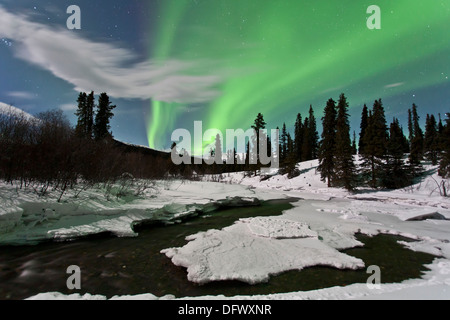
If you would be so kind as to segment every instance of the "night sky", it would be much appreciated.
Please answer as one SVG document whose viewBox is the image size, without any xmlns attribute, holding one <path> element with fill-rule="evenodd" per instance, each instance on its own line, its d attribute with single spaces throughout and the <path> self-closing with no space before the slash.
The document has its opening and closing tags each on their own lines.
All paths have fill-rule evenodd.
<svg viewBox="0 0 450 320">
<path fill-rule="evenodd" d="M 322 116 L 328 98 L 338 99 L 340 93 L 345 92 L 350 104 L 352 129 L 359 133 L 359 122 L 363 104 L 372 105 L 375 99 L 382 98 L 388 122 L 396 116 L 405 124 L 408 108 L 416 102 L 423 122 L 427 113 L 442 114 L 450 111 L 450 39 L 449 34 L 450 0 L 340 0 L 309 1 L 301 0 L 113 0 L 106 1 L 64 0 L 32 1 L 28 0 L 0 0 L 0 104 L 11 104 L 32 114 L 55 108 L 62 108 L 74 125 L 77 95 L 81 91 L 107 92 L 117 107 L 112 124 L 113 136 L 119 140 L 161 149 L 171 147 L 170 135 L 175 128 L 192 129 L 194 120 L 202 120 L 204 129 L 248 129 L 259 111 L 263 113 L 270 129 L 281 125 L 285 122 L 292 127 L 298 111 L 306 116 L 311 104 L 318 119 Z M 381 8 L 381 30 L 369 30 L 366 25 L 367 8 L 374 4 Z M 81 30 L 67 30 L 68 5 L 78 5 L 81 9 Z"/>
</svg>

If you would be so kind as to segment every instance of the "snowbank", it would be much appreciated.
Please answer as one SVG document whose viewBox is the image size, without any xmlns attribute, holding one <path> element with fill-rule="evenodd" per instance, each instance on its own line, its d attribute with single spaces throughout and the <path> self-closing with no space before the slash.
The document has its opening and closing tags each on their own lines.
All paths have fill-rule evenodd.
<svg viewBox="0 0 450 320">
<path fill-rule="evenodd" d="M 138 196 L 110 197 L 102 187 L 90 188 L 77 195 L 75 190 L 68 191 L 61 202 L 57 202 L 60 193 L 50 191 L 48 195 L 40 197 L 31 189 L 19 190 L 16 187 L 0 182 L 0 244 L 31 244 L 43 240 L 69 240 L 84 236 L 106 232 L 122 237 L 130 237 L 138 235 L 133 231 L 133 226 L 142 222 L 153 221 L 167 223 L 173 223 L 180 222 L 185 217 L 213 211 L 219 208 L 253 205 L 258 205 L 260 201 L 279 198 L 284 196 L 267 193 L 261 193 L 257 195 L 246 186 L 214 183 L 176 181 L 158 181 L 154 188 L 145 193 Z M 128 194 L 133 195 L 135 190 L 129 190 Z"/>
<path fill-rule="evenodd" d="M 247 224 L 249 230 L 252 234 L 256 236 L 277 239 L 302 238 L 306 238 L 310 237 L 317 238 L 317 233 L 311 230 L 307 224 L 293 221 L 273 218 L 261 217 L 256 218 L 240 219 L 239 221 Z"/>
<path fill-rule="evenodd" d="M 346 300 L 350 299 L 365 300 L 450 300 L 450 261 L 443 259 L 436 259 L 433 263 L 427 266 L 430 270 L 424 273 L 422 279 L 406 280 L 401 283 L 389 284 L 381 284 L 379 288 L 369 288 L 365 283 L 354 284 L 342 287 L 334 287 L 317 290 L 276 294 L 247 296 L 242 296 L 227 297 L 222 295 L 218 296 L 185 297 L 180 300 Z M 76 294 L 68 295 L 52 292 L 50 293 L 44 293 L 28 298 L 32 300 L 93 300 L 97 299 L 106 300 L 105 296 L 88 294 L 82 295 Z M 115 296 L 110 300 L 152 300 L 159 299 L 164 300 L 176 298 L 172 295 L 168 295 L 158 298 L 151 294 L 142 294 L 144 295 L 126 296 Z"/>
</svg>

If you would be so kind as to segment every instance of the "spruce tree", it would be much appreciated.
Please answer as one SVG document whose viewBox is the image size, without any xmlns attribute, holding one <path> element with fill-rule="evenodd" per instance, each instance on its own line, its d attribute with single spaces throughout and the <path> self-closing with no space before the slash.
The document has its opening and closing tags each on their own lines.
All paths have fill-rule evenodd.
<svg viewBox="0 0 450 320">
<path fill-rule="evenodd" d="M 265 129 L 266 127 L 266 123 L 262 114 L 263 113 L 258 113 L 253 125 L 250 127 L 255 130 L 255 135 L 253 138 L 253 144 L 256 151 L 256 161 L 258 167 L 260 163 L 259 158 L 259 148 L 260 134 L 260 130 Z"/>
<path fill-rule="evenodd" d="M 444 178 L 450 178 L 450 113 L 445 114 L 447 115 L 446 124 L 443 128 L 442 143 L 441 148 L 442 146 L 442 155 L 439 168 L 439 175 Z"/>
<path fill-rule="evenodd" d="M 319 140 L 319 136 L 317 131 L 317 127 L 316 120 L 312 106 L 310 106 L 309 113 L 309 118 L 308 133 L 311 152 L 311 157 L 307 160 L 317 159 L 318 148 Z"/>
<path fill-rule="evenodd" d="M 403 158 L 404 154 L 404 142 L 406 138 L 400 125 L 398 119 L 394 118 L 392 123 L 390 124 L 389 135 L 387 146 L 386 163 L 384 167 L 384 173 L 382 179 L 382 186 L 391 189 L 398 189 L 407 186 L 411 181 L 408 168 L 405 166 Z"/>
<path fill-rule="evenodd" d="M 408 138 L 410 146 L 410 151 L 411 149 L 411 145 L 414 135 L 414 130 L 412 118 L 412 114 L 411 109 L 408 109 L 408 134 L 409 132 Z"/>
<path fill-rule="evenodd" d="M 437 123 L 434 115 L 427 114 L 424 141 L 424 152 L 427 159 L 432 162 L 433 165 L 436 165 L 438 161 L 439 151 L 439 139 Z"/>
<path fill-rule="evenodd" d="M 319 160 L 319 165 L 317 170 L 320 172 L 322 181 L 327 181 L 328 188 L 332 186 L 332 181 L 334 174 L 334 159 L 335 145 L 336 123 L 336 118 L 337 114 L 336 109 L 336 104 L 334 100 L 330 98 L 327 103 L 324 112 L 324 117 L 322 118 L 323 130 L 321 137 L 322 139 L 319 146 L 318 156 Z"/>
<path fill-rule="evenodd" d="M 297 160 L 297 155 L 294 140 L 292 139 L 290 134 L 288 132 L 287 139 L 287 152 L 285 162 L 283 167 L 281 171 L 282 174 L 288 174 L 288 178 L 292 178 L 296 176 L 298 172 L 296 168 Z"/>
<path fill-rule="evenodd" d="M 293 142 L 294 144 L 296 161 L 298 162 L 302 161 L 302 151 L 304 136 L 304 124 L 302 121 L 302 115 L 298 112 L 295 124 L 294 133 L 294 140 Z"/>
<path fill-rule="evenodd" d="M 86 126 L 86 133 L 89 138 L 93 138 L 94 118 L 95 98 L 94 93 L 92 90 L 91 93 L 87 96 L 86 101 L 86 117 L 87 121 Z"/>
<path fill-rule="evenodd" d="M 334 185 L 343 187 L 349 190 L 353 190 L 356 185 L 356 167 L 353 160 L 353 150 L 350 135 L 350 129 L 348 109 L 349 107 L 347 100 L 344 94 L 341 94 L 337 107 L 336 132 L 335 142 L 334 161 L 335 168 L 333 175 Z"/>
<path fill-rule="evenodd" d="M 411 148 L 410 149 L 410 153 L 409 160 L 412 172 L 414 176 L 418 175 L 421 170 L 421 161 L 423 157 L 424 137 L 423 132 L 419 124 L 419 117 L 417 111 L 417 107 L 414 103 L 412 109 L 413 110 L 409 111 L 410 141 Z"/>
<path fill-rule="evenodd" d="M 78 117 L 77 124 L 75 130 L 77 136 L 82 138 L 86 138 L 87 136 L 87 126 L 88 122 L 87 107 L 87 97 L 86 93 L 82 92 L 80 92 L 80 93 L 77 100 L 78 106 L 77 110 L 74 114 Z"/>
<path fill-rule="evenodd" d="M 287 154 L 287 132 L 286 125 L 287 124 L 283 123 L 280 140 L 280 164 L 282 165 L 284 162 L 286 158 Z"/>
<path fill-rule="evenodd" d="M 114 115 L 112 111 L 116 106 L 111 104 L 109 97 L 106 93 L 102 93 L 99 98 L 97 109 L 97 113 L 95 119 L 94 130 L 94 135 L 96 140 L 101 140 L 107 138 L 112 138 L 110 131 L 109 133 L 110 127 L 110 120 Z"/>
<path fill-rule="evenodd" d="M 444 138 L 444 128 L 441 117 L 441 114 L 439 114 L 438 131 L 438 151 L 440 154 L 443 150 Z"/>
<path fill-rule="evenodd" d="M 78 118 L 77 124 L 75 130 L 76 136 L 84 138 L 91 139 L 93 135 L 94 108 L 95 104 L 94 92 L 91 92 L 88 96 L 85 92 L 80 93 L 77 101 L 78 103 L 78 108 L 75 114 Z"/>
<path fill-rule="evenodd" d="M 309 112 L 309 116 L 305 120 L 303 124 L 303 128 L 302 132 L 303 136 L 302 138 L 301 161 L 307 161 L 312 160 L 317 158 L 319 138 L 317 130 L 316 120 L 314 114 L 312 106 L 310 106 Z"/>
<path fill-rule="evenodd" d="M 384 161 L 387 147 L 387 136 L 388 138 L 387 128 L 384 110 L 381 99 L 374 101 L 373 111 L 369 113 L 368 121 L 368 125 L 365 132 L 363 140 L 365 144 L 362 155 L 364 172 L 369 175 L 369 185 L 374 188 L 378 187 L 380 183 L 380 179 L 382 178 Z"/>
<path fill-rule="evenodd" d="M 312 150 L 311 145 L 310 134 L 309 129 L 310 131 L 309 124 L 309 118 L 307 117 L 304 122 L 303 127 L 303 135 L 301 153 L 301 161 L 307 161 L 312 159 Z"/>
<path fill-rule="evenodd" d="M 359 153 L 362 154 L 364 153 L 365 142 L 364 141 L 364 136 L 368 126 L 368 109 L 366 105 L 365 103 L 362 112 L 360 128 L 359 148 Z"/>
<path fill-rule="evenodd" d="M 403 153 L 409 153 L 410 151 L 410 146 L 408 138 L 404 135 L 404 131 L 402 126 L 400 126 L 400 127 L 402 134 L 402 143 L 401 145 Z"/>
</svg>

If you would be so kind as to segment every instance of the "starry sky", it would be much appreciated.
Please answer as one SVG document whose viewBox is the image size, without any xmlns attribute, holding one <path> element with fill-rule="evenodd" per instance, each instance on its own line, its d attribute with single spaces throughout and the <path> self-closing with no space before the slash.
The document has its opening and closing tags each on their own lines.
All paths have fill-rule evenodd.
<svg viewBox="0 0 450 320">
<path fill-rule="evenodd" d="M 80 91 L 107 92 L 117 107 L 111 124 L 114 137 L 123 141 L 165 150 L 171 145 L 171 134 L 176 127 L 192 130 L 194 121 L 203 121 L 203 129 L 248 129 L 259 111 L 263 113 L 269 128 L 281 127 L 284 121 L 291 127 L 299 111 L 306 117 L 310 104 L 319 118 L 328 98 L 338 99 L 340 93 L 344 92 L 349 99 L 352 129 L 359 133 L 359 121 L 364 102 L 370 107 L 375 99 L 383 98 L 387 121 L 395 117 L 405 124 L 408 108 L 416 102 L 423 122 L 427 113 L 442 114 L 450 111 L 450 41 L 448 29 L 450 20 L 450 0 L 340 0 L 310 1 L 306 0 L 71 0 L 0 0 L 0 104 L 11 104 L 32 114 L 60 107 L 75 125 L 76 99 Z M 381 30 L 369 30 L 366 24 L 367 8 L 374 4 L 381 8 Z M 76 4 L 81 8 L 81 30 L 67 30 L 67 7 Z"/>
</svg>

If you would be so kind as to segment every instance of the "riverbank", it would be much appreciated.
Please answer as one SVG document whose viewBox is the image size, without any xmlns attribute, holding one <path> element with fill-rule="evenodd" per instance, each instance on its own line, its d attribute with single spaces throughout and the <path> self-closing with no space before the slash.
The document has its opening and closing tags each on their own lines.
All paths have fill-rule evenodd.
<svg viewBox="0 0 450 320">
<path fill-rule="evenodd" d="M 59 228 L 62 234 L 69 232 L 81 233 L 87 230 L 120 230 L 115 225 L 130 231 L 130 210 L 144 210 L 168 205 L 175 214 L 186 212 L 186 208 L 194 203 L 205 205 L 215 201 L 237 197 L 264 200 L 294 197 L 309 200 L 296 202 L 293 207 L 271 221 L 255 218 L 239 221 L 229 226 L 200 233 L 194 232 L 186 237 L 188 243 L 182 246 L 165 248 L 164 253 L 169 256 L 168 261 L 187 268 L 187 275 L 191 280 L 200 279 L 200 283 L 229 279 L 244 279 L 252 283 L 268 280 L 279 271 L 300 269 L 306 266 L 305 261 L 317 257 L 316 264 L 322 264 L 324 258 L 328 265 L 338 266 L 334 256 L 325 253 L 361 246 L 356 237 L 357 233 L 372 236 L 387 234 L 407 237 L 415 242 L 401 240 L 397 242 L 411 250 L 428 253 L 438 256 L 427 268 L 420 279 L 407 280 L 393 284 L 381 284 L 380 289 L 372 290 L 364 283 L 315 290 L 261 295 L 236 295 L 230 299 L 312 299 L 385 298 L 404 299 L 415 298 L 450 299 L 450 226 L 450 200 L 440 196 L 436 183 L 437 175 L 432 167 L 426 168 L 427 173 L 416 185 L 400 190 L 388 191 L 359 190 L 355 195 L 340 189 L 326 188 L 315 171 L 316 162 L 299 163 L 301 175 L 293 180 L 277 174 L 271 177 L 246 177 L 240 173 L 224 175 L 221 183 L 204 181 L 183 183 L 172 182 L 169 187 L 133 200 L 118 200 L 114 206 L 103 201 L 88 199 L 80 208 L 88 204 L 101 210 L 105 208 L 122 210 L 119 216 L 110 217 L 100 214 L 93 215 L 97 220 L 87 223 Z M 307 248 L 307 243 L 315 243 L 310 248 L 314 254 L 303 254 L 304 260 L 296 260 L 293 254 L 287 254 L 280 259 L 280 246 Z M 101 295 L 74 295 L 66 296 L 55 293 L 37 295 L 33 298 L 107 298 Z M 148 295 L 121 295 L 113 298 L 157 299 L 150 290 Z M 78 220 L 81 215 L 70 214 L 61 221 L 67 222 Z M 226 297 L 219 295 L 198 297 L 202 299 L 220 299 Z M 252 255 L 247 266 L 244 259 L 250 251 Z M 37 230 L 59 230 L 54 229 L 42 229 L 42 225 L 36 224 Z M 287 266 L 277 270 L 272 269 L 279 265 Z M 175 298 L 169 294 L 159 298 Z M 250 240 L 242 242 L 243 238 Z M 227 268 L 217 268 L 221 265 Z"/>
</svg>

